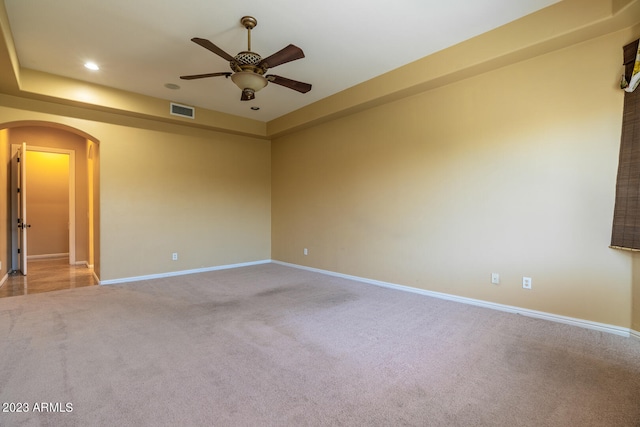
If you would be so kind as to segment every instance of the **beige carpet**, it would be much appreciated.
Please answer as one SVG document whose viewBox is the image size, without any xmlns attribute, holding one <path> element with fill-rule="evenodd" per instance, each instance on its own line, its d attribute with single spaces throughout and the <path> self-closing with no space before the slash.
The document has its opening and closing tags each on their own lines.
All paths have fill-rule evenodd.
<svg viewBox="0 0 640 427">
<path fill-rule="evenodd" d="M 632 339 L 345 280 L 273 264 L 126 284 L 84 288 L 0 299 L 0 402 L 28 403 L 30 413 L 0 413 L 1 426 L 331 426 L 640 426 L 640 342 Z M 54 412 L 42 411 L 43 402 Z"/>
</svg>

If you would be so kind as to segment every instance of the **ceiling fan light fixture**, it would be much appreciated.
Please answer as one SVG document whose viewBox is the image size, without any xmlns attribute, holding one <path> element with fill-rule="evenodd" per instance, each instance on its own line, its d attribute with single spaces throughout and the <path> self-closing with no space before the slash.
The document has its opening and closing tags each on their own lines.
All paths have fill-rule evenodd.
<svg viewBox="0 0 640 427">
<path fill-rule="evenodd" d="M 231 77 L 232 81 L 242 90 L 249 89 L 253 91 L 253 92 L 257 92 L 266 86 L 268 82 L 264 76 L 248 71 L 235 72 Z"/>
</svg>

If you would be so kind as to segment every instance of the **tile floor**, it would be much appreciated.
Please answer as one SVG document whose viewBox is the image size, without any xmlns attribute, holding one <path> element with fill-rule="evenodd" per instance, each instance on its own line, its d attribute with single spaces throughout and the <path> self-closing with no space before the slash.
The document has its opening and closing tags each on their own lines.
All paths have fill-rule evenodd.
<svg viewBox="0 0 640 427">
<path fill-rule="evenodd" d="M 97 285 L 98 283 L 93 274 L 93 270 L 83 266 L 76 266 L 68 265 L 68 258 L 57 258 L 53 259 L 41 259 L 28 261 L 27 270 L 28 275 L 24 276 L 20 273 L 10 274 L 8 279 L 0 288 L 0 297 L 6 297 L 53 291 L 88 286 Z"/>
</svg>

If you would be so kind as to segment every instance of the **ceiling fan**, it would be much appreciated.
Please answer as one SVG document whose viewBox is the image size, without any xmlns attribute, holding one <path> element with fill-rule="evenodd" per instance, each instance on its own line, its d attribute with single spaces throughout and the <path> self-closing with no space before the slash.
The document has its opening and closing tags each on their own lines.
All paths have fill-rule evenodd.
<svg viewBox="0 0 640 427">
<path fill-rule="evenodd" d="M 304 58 L 304 53 L 300 48 L 291 44 L 264 59 L 258 54 L 251 51 L 251 30 L 257 26 L 257 20 L 249 15 L 241 18 L 240 22 L 248 30 L 248 49 L 239 53 L 234 57 L 230 55 L 207 39 L 194 37 L 192 41 L 228 61 L 233 72 L 221 72 L 193 75 L 180 76 L 181 79 L 188 80 L 220 76 L 231 77 L 232 81 L 242 90 L 241 101 L 247 101 L 255 98 L 255 93 L 262 89 L 270 82 L 304 93 L 311 91 L 312 85 L 276 75 L 264 75 L 268 69 L 298 59 Z"/>
</svg>

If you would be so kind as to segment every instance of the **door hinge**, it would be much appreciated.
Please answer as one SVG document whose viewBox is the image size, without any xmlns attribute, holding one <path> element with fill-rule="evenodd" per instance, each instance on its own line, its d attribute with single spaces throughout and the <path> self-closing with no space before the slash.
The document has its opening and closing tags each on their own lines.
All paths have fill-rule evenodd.
<svg viewBox="0 0 640 427">
<path fill-rule="evenodd" d="M 21 191 L 21 189 L 19 188 L 17 188 L 17 193 L 20 193 Z"/>
<path fill-rule="evenodd" d="M 21 253 L 21 249 L 19 247 L 17 250 L 18 255 L 19 254 Z"/>
</svg>

